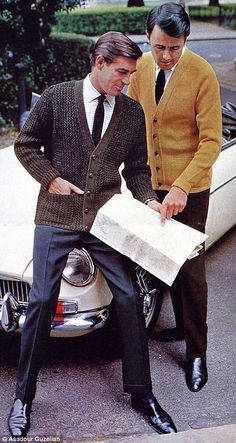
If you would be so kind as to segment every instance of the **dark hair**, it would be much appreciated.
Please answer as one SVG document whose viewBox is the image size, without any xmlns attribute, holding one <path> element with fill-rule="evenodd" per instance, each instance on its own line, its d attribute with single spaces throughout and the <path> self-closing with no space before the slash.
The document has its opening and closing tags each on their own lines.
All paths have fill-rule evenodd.
<svg viewBox="0 0 236 443">
<path fill-rule="evenodd" d="M 92 67 L 93 66 L 98 55 L 102 55 L 107 63 L 111 63 L 116 57 L 121 56 L 130 58 L 136 60 L 142 55 L 142 52 L 138 45 L 125 35 L 120 32 L 111 31 L 102 35 L 97 41 L 94 47 L 92 48 L 90 58 Z"/>
<path fill-rule="evenodd" d="M 147 30 L 148 34 L 151 34 L 155 25 L 159 26 L 161 30 L 170 36 L 175 37 L 179 37 L 183 35 L 187 38 L 190 33 L 190 22 L 189 17 L 184 8 L 180 4 L 169 2 L 153 8 L 149 13 L 147 19 Z"/>
</svg>

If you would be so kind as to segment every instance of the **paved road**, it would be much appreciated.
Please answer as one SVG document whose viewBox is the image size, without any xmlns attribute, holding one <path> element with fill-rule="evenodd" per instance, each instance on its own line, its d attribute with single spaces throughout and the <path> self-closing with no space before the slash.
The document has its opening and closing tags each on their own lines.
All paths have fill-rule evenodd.
<svg viewBox="0 0 236 443">
<path fill-rule="evenodd" d="M 116 354 L 116 346 L 101 330 L 96 333 L 80 339 L 51 339 L 49 352 L 44 368 L 39 377 L 38 392 L 33 408 L 31 435 L 62 435 L 65 440 L 73 440 L 77 442 L 106 440 L 111 441 L 113 437 L 123 436 L 125 439 L 132 435 L 135 441 L 143 432 L 147 436 L 153 436 L 153 431 L 142 417 L 130 408 L 129 396 L 122 393 L 120 361 Z M 199 393 L 191 393 L 186 388 L 182 366 L 184 359 L 184 342 L 167 344 L 150 341 L 150 351 L 154 390 L 161 403 L 170 413 L 175 421 L 179 431 L 211 427 L 235 423 L 235 400 L 236 396 L 235 389 L 236 384 L 235 373 L 235 330 L 236 318 L 235 295 L 236 268 L 235 255 L 236 227 L 207 253 L 207 264 L 209 287 L 209 352 L 208 356 L 209 372 L 209 384 Z M 0 337 L 0 405 L 0 436 L 6 434 L 6 417 L 13 398 L 19 343 L 19 336 Z M 159 327 L 171 326 L 173 321 L 168 297 L 165 301 L 165 307 L 159 322 Z"/>
</svg>

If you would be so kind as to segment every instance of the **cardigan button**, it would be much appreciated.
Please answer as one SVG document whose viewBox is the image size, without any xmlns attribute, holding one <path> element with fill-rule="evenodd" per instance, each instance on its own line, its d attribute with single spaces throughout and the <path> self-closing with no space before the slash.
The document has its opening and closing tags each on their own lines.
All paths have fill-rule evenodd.
<svg viewBox="0 0 236 443">
<path fill-rule="evenodd" d="M 91 157 L 94 161 L 96 159 L 96 155 L 94 154 L 93 153 Z"/>
<path fill-rule="evenodd" d="M 153 139 L 154 139 L 158 136 L 156 134 L 153 134 Z"/>
<path fill-rule="evenodd" d="M 91 191 L 88 190 L 86 193 L 87 196 L 89 197 L 91 195 Z"/>
<path fill-rule="evenodd" d="M 89 212 L 89 208 L 85 208 L 84 210 L 84 214 L 85 212 L 86 214 Z"/>
<path fill-rule="evenodd" d="M 93 173 L 91 171 L 89 174 L 89 178 L 92 178 L 93 177 Z"/>
<path fill-rule="evenodd" d="M 153 121 L 155 123 L 157 123 L 157 118 L 154 118 Z"/>
<path fill-rule="evenodd" d="M 87 226 L 86 225 L 84 229 L 86 230 L 84 231 L 89 231 L 89 227 Z"/>
<path fill-rule="evenodd" d="M 155 152 L 155 156 L 158 156 L 159 154 L 156 150 Z"/>
</svg>

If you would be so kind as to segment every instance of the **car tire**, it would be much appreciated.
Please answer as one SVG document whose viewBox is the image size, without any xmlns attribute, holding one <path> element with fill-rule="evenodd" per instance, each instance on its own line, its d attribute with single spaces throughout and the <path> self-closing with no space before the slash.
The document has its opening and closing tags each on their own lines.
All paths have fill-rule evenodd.
<svg viewBox="0 0 236 443">
<path fill-rule="evenodd" d="M 158 280 L 155 277 L 138 265 L 137 264 L 135 268 L 136 274 L 137 282 L 140 289 L 140 295 L 143 300 L 143 310 L 144 314 L 149 337 L 151 337 L 155 329 L 156 324 L 160 313 L 164 295 L 164 293 L 162 289 L 162 285 L 160 285 Z"/>
<path fill-rule="evenodd" d="M 151 311 L 146 319 L 146 325 L 149 337 L 152 338 L 153 334 L 155 331 L 157 324 L 162 305 L 163 299 L 163 294 L 159 294 L 157 290 L 156 293 L 154 296 L 153 303 L 153 307 Z"/>
<path fill-rule="evenodd" d="M 155 326 L 156 326 L 161 309 L 164 296 L 164 285 L 157 279 L 147 271 L 138 265 L 135 266 L 136 277 L 142 300 L 143 306 L 143 310 L 145 318 L 148 335 L 151 338 L 155 330 Z M 111 345 L 110 347 L 117 350 L 118 354 L 120 353 L 120 344 L 117 329 L 117 319 L 115 310 L 112 301 L 110 308 L 110 313 L 104 329 L 104 331 L 108 341 Z"/>
</svg>

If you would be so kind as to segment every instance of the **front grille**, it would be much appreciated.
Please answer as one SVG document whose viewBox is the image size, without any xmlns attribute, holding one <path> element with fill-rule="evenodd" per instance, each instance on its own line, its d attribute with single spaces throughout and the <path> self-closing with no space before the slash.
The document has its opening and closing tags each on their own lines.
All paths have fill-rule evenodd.
<svg viewBox="0 0 236 443">
<path fill-rule="evenodd" d="M 30 287 L 29 283 L 23 281 L 0 279 L 0 301 L 4 296 L 7 292 L 11 292 L 17 299 L 21 304 L 26 304 L 28 303 L 28 299 L 30 288 Z"/>
</svg>

